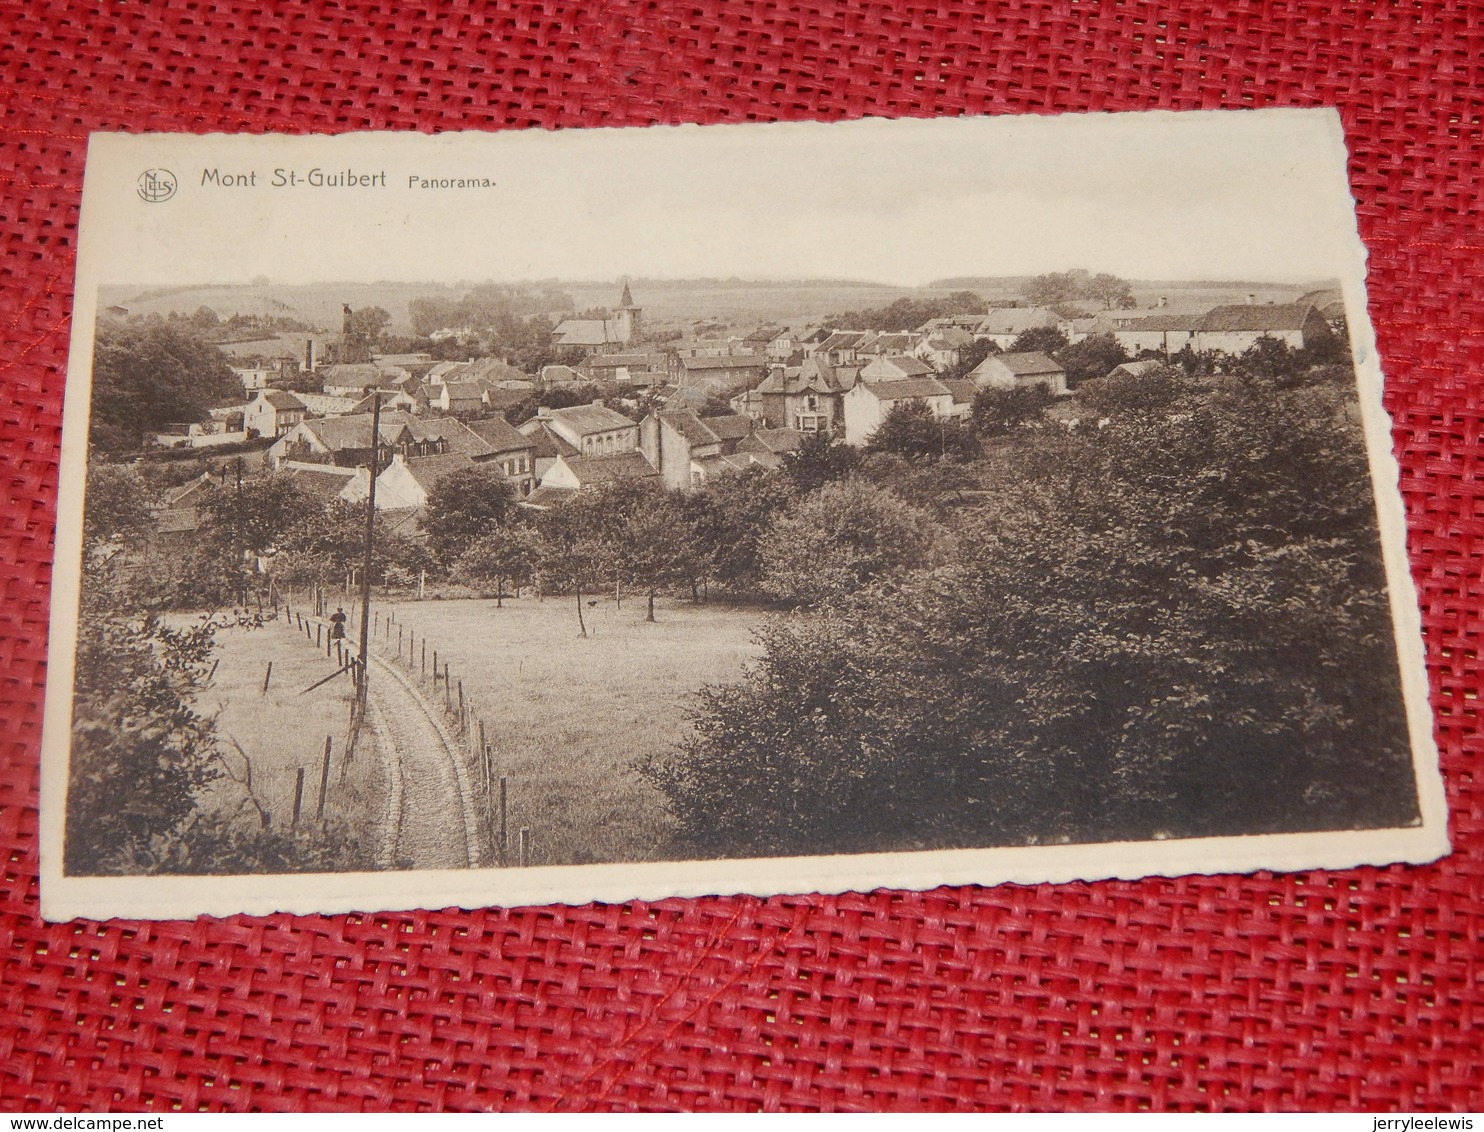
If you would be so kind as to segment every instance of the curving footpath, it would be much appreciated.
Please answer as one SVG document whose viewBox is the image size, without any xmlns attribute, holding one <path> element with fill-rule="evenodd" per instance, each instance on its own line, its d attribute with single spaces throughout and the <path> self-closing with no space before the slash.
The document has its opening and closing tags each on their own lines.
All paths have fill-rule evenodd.
<svg viewBox="0 0 1484 1132">
<path fill-rule="evenodd" d="M 471 790 L 456 744 L 422 694 L 392 663 L 374 655 L 369 704 L 378 741 L 389 748 L 390 773 L 388 815 L 389 866 L 417 869 L 458 869 L 482 864 Z"/>
</svg>

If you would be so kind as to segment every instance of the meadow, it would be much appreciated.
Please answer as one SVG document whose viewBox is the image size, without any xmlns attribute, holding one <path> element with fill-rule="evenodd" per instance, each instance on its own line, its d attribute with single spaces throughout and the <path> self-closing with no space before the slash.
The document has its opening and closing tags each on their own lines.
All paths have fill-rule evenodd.
<svg viewBox="0 0 1484 1132">
<path fill-rule="evenodd" d="M 745 664 L 761 653 L 751 633 L 763 615 L 756 611 L 661 598 L 654 623 L 646 623 L 643 599 L 625 599 L 620 609 L 611 595 L 583 604 L 588 636 L 580 637 L 573 598 L 506 598 L 501 609 L 492 598 L 380 604 L 381 618 L 391 612 L 398 627 L 376 644 L 388 656 L 396 654 L 398 629 L 412 634 L 402 660 L 414 649 L 413 670 L 420 671 L 423 639 L 462 685 L 471 710 L 484 720 L 496 773 L 509 779 L 510 829 L 530 828 L 533 864 L 563 864 L 664 859 L 671 826 L 663 798 L 645 782 L 634 765 L 645 757 L 671 751 L 686 739 L 694 694 L 703 684 L 739 681 Z"/>
<path fill-rule="evenodd" d="M 225 628 L 216 632 L 216 670 L 208 687 L 197 697 L 196 710 L 215 718 L 230 774 L 207 787 L 206 806 L 230 813 L 241 812 L 241 821 L 257 822 L 251 806 L 244 807 L 246 773 L 250 759 L 252 795 L 271 816 L 272 829 L 286 829 L 291 823 L 298 769 L 305 770 L 300 829 L 315 827 L 325 738 L 331 738 L 331 769 L 325 819 L 343 837 L 349 835 L 360 840 L 350 856 L 360 859 L 360 867 L 373 867 L 383 834 L 388 783 L 368 729 L 348 767 L 344 760 L 353 686 L 343 675 L 306 692 L 338 666 L 302 634 L 276 619 L 259 628 Z"/>
</svg>

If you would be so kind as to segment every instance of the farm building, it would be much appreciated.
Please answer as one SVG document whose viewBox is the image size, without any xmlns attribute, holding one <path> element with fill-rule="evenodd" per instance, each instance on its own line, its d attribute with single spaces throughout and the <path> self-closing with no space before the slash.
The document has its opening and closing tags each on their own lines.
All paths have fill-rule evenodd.
<svg viewBox="0 0 1484 1132">
<path fill-rule="evenodd" d="M 968 376 L 978 388 L 1023 388 L 1042 384 L 1052 396 L 1067 394 L 1066 373 L 1060 365 L 1044 354 L 1035 351 L 987 356 Z"/>
<path fill-rule="evenodd" d="M 859 446 L 867 443 L 893 408 L 898 404 L 915 401 L 923 403 L 935 417 L 946 419 L 954 415 L 954 396 L 937 378 L 927 377 L 910 380 L 859 382 L 843 396 L 845 436 L 846 443 Z"/>
</svg>

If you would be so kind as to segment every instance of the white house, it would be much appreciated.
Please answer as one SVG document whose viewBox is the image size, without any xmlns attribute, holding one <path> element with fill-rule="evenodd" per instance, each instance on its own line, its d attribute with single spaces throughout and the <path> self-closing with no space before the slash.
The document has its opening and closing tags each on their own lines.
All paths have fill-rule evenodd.
<svg viewBox="0 0 1484 1132">
<path fill-rule="evenodd" d="M 1200 353 L 1223 352 L 1240 355 L 1262 338 L 1274 339 L 1296 349 L 1334 340 L 1334 334 L 1325 318 L 1310 304 L 1257 304 L 1253 303 L 1217 307 L 1206 315 L 1195 332 L 1193 349 Z"/>
<path fill-rule="evenodd" d="M 603 456 L 637 449 L 639 440 L 639 427 L 637 423 L 597 401 L 591 404 L 552 409 L 542 407 L 533 421 L 540 422 L 576 449 L 580 456 Z M 526 428 L 533 423 L 529 421 L 520 429 L 528 438 L 534 434 Z"/>
<path fill-rule="evenodd" d="M 306 405 L 292 393 L 280 390 L 263 389 L 258 391 L 257 395 L 244 409 L 244 426 L 247 433 L 265 437 L 281 437 L 305 419 Z"/>
<path fill-rule="evenodd" d="M 895 381 L 859 381 L 843 396 L 845 435 L 846 443 L 859 446 L 867 443 L 896 404 L 922 402 L 935 417 L 946 419 L 955 416 L 953 393 L 934 377 Z"/>
<path fill-rule="evenodd" d="M 1031 351 L 987 356 L 968 376 L 980 388 L 1022 388 L 1042 384 L 1054 397 L 1068 393 L 1065 370 L 1060 365 L 1042 353 Z"/>
</svg>

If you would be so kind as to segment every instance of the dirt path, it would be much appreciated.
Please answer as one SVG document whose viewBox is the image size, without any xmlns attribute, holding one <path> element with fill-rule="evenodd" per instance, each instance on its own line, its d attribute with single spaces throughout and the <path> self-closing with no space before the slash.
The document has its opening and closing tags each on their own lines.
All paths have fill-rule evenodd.
<svg viewBox="0 0 1484 1132">
<path fill-rule="evenodd" d="M 372 720 L 379 739 L 389 747 L 392 776 L 387 818 L 393 847 L 387 864 L 414 869 L 451 869 L 482 864 L 470 789 L 454 742 L 424 698 L 390 662 L 373 656 L 370 700 Z"/>
</svg>

